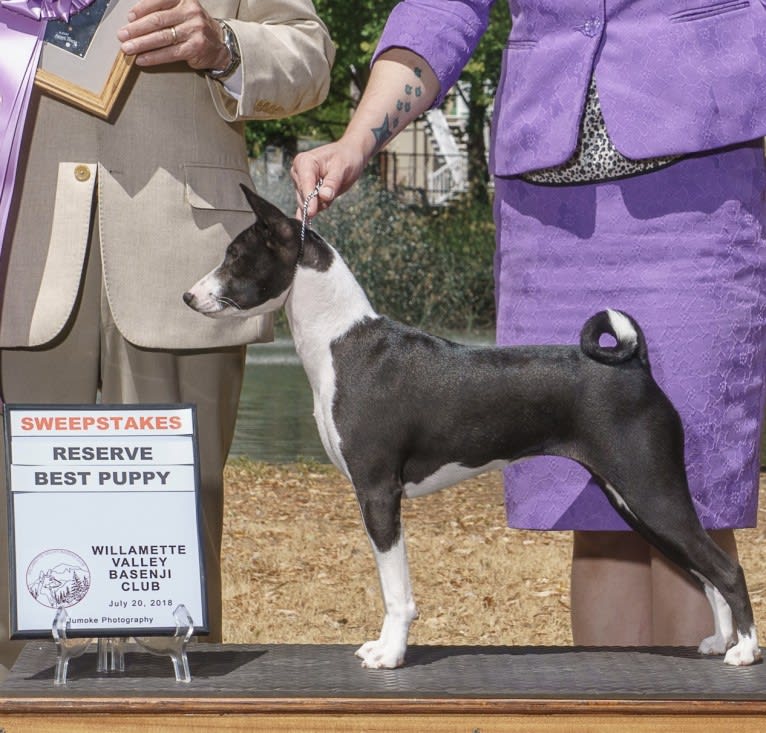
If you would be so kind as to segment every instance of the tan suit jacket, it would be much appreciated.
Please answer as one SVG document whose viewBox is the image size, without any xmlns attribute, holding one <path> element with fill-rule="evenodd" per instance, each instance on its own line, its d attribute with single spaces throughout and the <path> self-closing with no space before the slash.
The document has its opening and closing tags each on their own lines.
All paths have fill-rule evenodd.
<svg viewBox="0 0 766 733">
<path fill-rule="evenodd" d="M 243 119 L 270 119 L 300 112 L 320 103 L 327 93 L 334 51 L 326 29 L 307 0 L 201 0 L 211 16 L 228 19 L 237 36 L 242 54 L 243 94 L 239 103 L 226 95 L 220 85 L 180 63 L 142 71 L 135 67 L 111 120 L 104 121 L 36 92 L 30 106 L 15 199 L 3 251 L 0 348 L 38 346 L 53 343 L 73 314 L 81 282 L 91 223 L 99 227 L 105 291 L 116 325 L 127 340 L 141 347 L 172 349 L 213 348 L 270 339 L 270 318 L 209 320 L 192 311 L 182 301 L 182 293 L 220 261 L 228 241 L 254 220 L 238 185 L 251 185 L 243 136 Z"/>
</svg>

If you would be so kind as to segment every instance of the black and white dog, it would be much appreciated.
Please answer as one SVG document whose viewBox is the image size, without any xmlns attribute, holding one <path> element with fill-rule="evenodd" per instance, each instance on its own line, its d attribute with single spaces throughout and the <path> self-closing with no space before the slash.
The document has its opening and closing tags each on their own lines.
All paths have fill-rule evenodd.
<svg viewBox="0 0 766 733">
<path fill-rule="evenodd" d="M 638 325 L 626 314 L 610 310 L 593 315 L 583 327 L 579 346 L 471 347 L 441 339 L 378 315 L 339 254 L 317 234 L 308 230 L 303 238 L 301 224 L 252 192 L 244 190 L 257 220 L 229 244 L 223 262 L 182 296 L 188 305 L 208 317 L 245 317 L 285 307 L 293 338 L 313 391 L 317 427 L 328 456 L 353 484 L 377 564 L 386 615 L 379 638 L 364 644 L 357 652 L 366 667 L 393 668 L 403 664 L 410 625 L 417 615 L 411 589 L 400 516 L 400 500 L 433 492 L 473 475 L 530 456 L 542 454 L 568 457 L 589 468 L 624 521 L 702 583 L 715 618 L 715 633 L 699 645 L 703 654 L 723 654 L 730 665 L 749 665 L 761 658 L 743 569 L 712 542 L 700 524 L 689 493 L 683 459 L 683 432 L 678 414 L 651 376 L 644 337 Z M 612 347 L 599 345 L 603 334 L 610 334 L 618 342 Z"/>
</svg>

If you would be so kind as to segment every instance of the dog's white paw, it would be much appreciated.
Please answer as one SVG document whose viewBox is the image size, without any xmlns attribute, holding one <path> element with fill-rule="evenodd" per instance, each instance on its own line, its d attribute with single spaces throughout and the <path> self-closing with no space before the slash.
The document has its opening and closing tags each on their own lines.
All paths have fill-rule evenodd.
<svg viewBox="0 0 766 733">
<path fill-rule="evenodd" d="M 354 653 L 361 658 L 363 667 L 373 669 L 392 669 L 402 666 L 404 662 L 405 649 L 399 649 L 392 645 L 388 645 L 379 640 L 371 641 L 365 643 Z"/>
<path fill-rule="evenodd" d="M 761 660 L 761 651 L 757 642 L 757 638 L 753 628 L 750 634 L 740 634 L 738 643 L 729 649 L 724 658 L 724 663 L 734 666 L 746 666 L 751 665 Z"/>
<path fill-rule="evenodd" d="M 705 655 L 724 655 L 730 648 L 734 646 L 736 642 L 736 638 L 726 638 L 718 633 L 704 639 L 700 644 L 698 648 L 699 653 Z"/>
<path fill-rule="evenodd" d="M 724 658 L 724 663 L 734 666 L 748 666 L 760 661 L 762 658 L 760 649 L 754 650 L 749 648 L 741 649 L 740 645 L 736 645 L 727 652 Z"/>
</svg>

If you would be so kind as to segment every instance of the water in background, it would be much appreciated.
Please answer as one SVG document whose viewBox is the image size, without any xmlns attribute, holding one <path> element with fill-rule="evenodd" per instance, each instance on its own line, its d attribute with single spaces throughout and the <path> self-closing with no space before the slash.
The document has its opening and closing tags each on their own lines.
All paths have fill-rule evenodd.
<svg viewBox="0 0 766 733">
<path fill-rule="evenodd" d="M 290 337 L 280 337 L 272 343 L 253 345 L 248 348 L 245 377 L 240 403 L 236 430 L 230 457 L 245 456 L 251 459 L 273 463 L 288 463 L 306 459 L 329 462 L 319 439 L 313 415 L 313 396 L 302 366 L 299 361 Z"/>
</svg>

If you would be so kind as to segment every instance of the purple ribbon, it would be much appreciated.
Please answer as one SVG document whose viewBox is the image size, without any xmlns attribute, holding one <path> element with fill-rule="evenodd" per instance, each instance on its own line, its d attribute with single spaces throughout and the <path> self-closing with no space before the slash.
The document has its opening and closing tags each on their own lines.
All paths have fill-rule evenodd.
<svg viewBox="0 0 766 733">
<path fill-rule="evenodd" d="M 88 6 L 94 0 L 58 0 L 51 2 L 35 0 L 0 0 L 0 96 L 0 186 L 0 246 L 4 238 L 15 182 L 18 159 L 24 125 L 47 22 L 52 19 L 68 21 L 70 16 Z"/>
<path fill-rule="evenodd" d="M 35 0 L 0 0 L 0 6 L 14 12 L 37 21 L 44 21 L 56 19 L 68 22 L 70 16 L 77 13 L 92 3 L 94 0 L 56 0 L 49 2 L 39 2 Z"/>
</svg>

